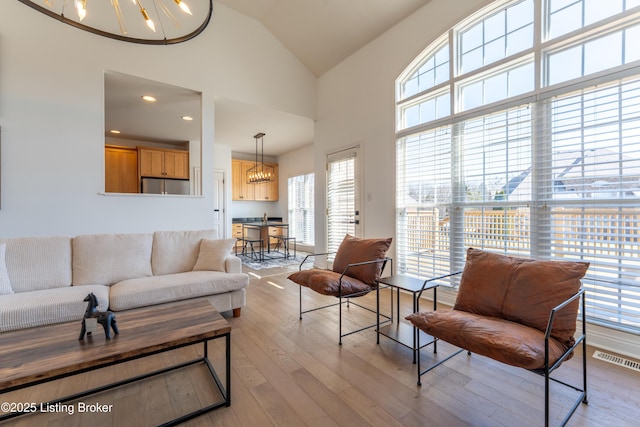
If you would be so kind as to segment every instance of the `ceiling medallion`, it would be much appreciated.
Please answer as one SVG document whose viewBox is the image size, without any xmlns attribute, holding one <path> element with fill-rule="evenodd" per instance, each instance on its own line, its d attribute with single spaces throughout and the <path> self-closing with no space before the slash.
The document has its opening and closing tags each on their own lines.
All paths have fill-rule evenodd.
<svg viewBox="0 0 640 427">
<path fill-rule="evenodd" d="M 213 0 L 113 0 L 109 1 L 75 0 L 17 0 L 22 3 L 48 16 L 72 26 L 104 37 L 127 42 L 154 45 L 165 45 L 185 42 L 197 36 L 208 26 L 213 10 Z"/>
</svg>

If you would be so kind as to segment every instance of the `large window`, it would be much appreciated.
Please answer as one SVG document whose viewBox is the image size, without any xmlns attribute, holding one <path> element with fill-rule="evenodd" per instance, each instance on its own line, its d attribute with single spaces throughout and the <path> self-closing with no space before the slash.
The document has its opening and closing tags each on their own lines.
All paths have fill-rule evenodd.
<svg viewBox="0 0 640 427">
<path fill-rule="evenodd" d="M 296 241 L 301 244 L 312 246 L 315 244 L 314 215 L 314 173 L 309 173 L 288 178 L 288 210 L 289 232 L 290 236 L 296 237 Z"/>
<path fill-rule="evenodd" d="M 397 228 L 398 272 L 419 277 L 438 275 L 462 268 L 467 247 L 475 247 L 506 254 L 536 258 L 590 261 L 591 266 L 583 282 L 587 292 L 587 314 L 589 321 L 640 334 L 640 115 L 640 48 L 635 41 L 640 37 L 640 0 L 514 0 L 496 2 L 438 39 L 397 80 Z M 438 65 L 447 64 L 446 80 L 432 78 Z M 455 66 L 449 66 L 449 58 L 455 58 Z"/>
</svg>

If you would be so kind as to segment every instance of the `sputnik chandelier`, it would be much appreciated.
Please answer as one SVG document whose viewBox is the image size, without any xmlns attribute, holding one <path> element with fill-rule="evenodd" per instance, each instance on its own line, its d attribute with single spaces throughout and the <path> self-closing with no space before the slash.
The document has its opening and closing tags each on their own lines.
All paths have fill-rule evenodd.
<svg viewBox="0 0 640 427">
<path fill-rule="evenodd" d="M 201 33 L 209 23 L 213 9 L 212 0 L 64 0 L 17 0 L 57 20 L 92 33 L 117 40 L 145 44 L 173 44 L 187 41 Z"/>
</svg>

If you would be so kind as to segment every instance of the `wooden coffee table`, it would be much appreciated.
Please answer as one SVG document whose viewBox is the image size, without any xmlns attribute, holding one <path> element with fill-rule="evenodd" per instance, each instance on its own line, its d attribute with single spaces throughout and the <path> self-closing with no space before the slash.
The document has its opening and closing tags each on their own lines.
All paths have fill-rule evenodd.
<svg viewBox="0 0 640 427">
<path fill-rule="evenodd" d="M 83 397 L 198 363 L 206 364 L 223 400 L 168 422 L 164 425 L 174 425 L 221 407 L 230 405 L 230 339 L 231 325 L 205 300 L 192 300 L 153 306 L 115 313 L 120 334 L 107 341 L 99 324 L 98 330 L 82 341 L 78 339 L 81 325 L 81 321 L 29 329 L 1 334 L 0 359 L 0 394 L 17 390 L 117 364 L 192 345 L 203 343 L 204 355 L 199 358 L 69 396 L 56 399 L 43 405 L 74 401 Z M 226 373 L 224 386 L 208 358 L 207 342 L 224 337 L 226 345 Z M 12 411 L 1 411 L 0 421 L 30 412 L 32 407 L 20 412 L 13 407 Z"/>
</svg>

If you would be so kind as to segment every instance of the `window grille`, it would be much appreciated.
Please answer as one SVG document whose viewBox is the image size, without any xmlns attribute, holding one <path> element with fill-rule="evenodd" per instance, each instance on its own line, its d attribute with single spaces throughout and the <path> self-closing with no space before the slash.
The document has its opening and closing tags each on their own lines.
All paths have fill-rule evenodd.
<svg viewBox="0 0 640 427">
<path fill-rule="evenodd" d="M 437 86 L 408 94 L 398 90 L 397 163 L 397 264 L 399 273 L 426 278 L 462 268 L 467 247 L 475 247 L 499 253 L 541 259 L 584 260 L 592 264 L 583 282 L 587 292 L 588 321 L 640 334 L 640 110 L 640 50 L 634 41 L 640 36 L 640 0 L 615 0 L 609 3 L 590 0 L 505 1 L 475 16 L 474 21 L 449 30 L 449 40 L 459 40 L 456 46 L 448 46 L 451 57 L 459 58 L 460 74 Z M 509 30 L 524 31 L 538 26 L 544 29 L 538 40 L 511 51 L 500 48 L 500 55 L 492 55 L 489 43 L 508 44 Z M 410 110 L 446 93 L 454 93 L 448 115 L 422 115 Z M 436 43 L 424 52 L 424 61 L 429 63 L 443 45 Z M 561 18 L 571 11 L 580 11 L 570 20 Z M 402 88 L 409 77 L 402 77 L 396 86 Z M 605 12 L 600 11 L 604 3 L 612 7 Z M 411 69 L 421 69 L 415 60 Z M 409 111 L 420 119 L 404 115 Z M 540 18 L 546 26 L 534 21 Z"/>
</svg>

